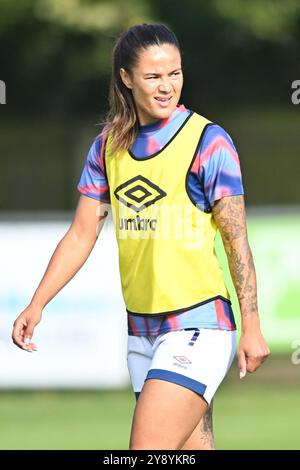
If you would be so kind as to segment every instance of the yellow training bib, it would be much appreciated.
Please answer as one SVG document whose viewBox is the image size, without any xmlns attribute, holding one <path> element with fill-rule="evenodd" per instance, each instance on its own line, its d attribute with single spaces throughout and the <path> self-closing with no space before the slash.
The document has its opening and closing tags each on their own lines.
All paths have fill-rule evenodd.
<svg viewBox="0 0 300 470">
<path fill-rule="evenodd" d="M 144 159 L 137 159 L 127 151 L 123 151 L 114 156 L 109 153 L 110 138 L 106 144 L 105 167 L 109 185 L 112 210 L 119 250 L 119 264 L 123 294 L 128 314 L 159 314 L 178 313 L 220 297 L 229 299 L 229 295 L 224 283 L 223 275 L 214 251 L 214 241 L 217 228 L 211 213 L 206 213 L 196 205 L 188 191 L 187 180 L 190 169 L 196 157 L 204 129 L 211 122 L 196 113 L 191 113 L 174 137 L 158 152 Z"/>
</svg>

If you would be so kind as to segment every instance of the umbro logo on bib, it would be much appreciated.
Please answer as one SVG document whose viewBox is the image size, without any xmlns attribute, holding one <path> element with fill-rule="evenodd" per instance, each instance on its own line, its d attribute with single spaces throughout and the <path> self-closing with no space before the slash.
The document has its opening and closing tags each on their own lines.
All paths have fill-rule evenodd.
<svg viewBox="0 0 300 470">
<path fill-rule="evenodd" d="M 139 175 L 133 178 L 132 178 L 118 186 L 115 190 L 114 193 L 116 197 L 121 203 L 137 212 L 139 212 L 143 210 L 147 207 L 155 203 L 167 195 L 165 191 L 164 191 L 155 184 L 148 179 L 142 176 L 143 175 Z"/>
</svg>

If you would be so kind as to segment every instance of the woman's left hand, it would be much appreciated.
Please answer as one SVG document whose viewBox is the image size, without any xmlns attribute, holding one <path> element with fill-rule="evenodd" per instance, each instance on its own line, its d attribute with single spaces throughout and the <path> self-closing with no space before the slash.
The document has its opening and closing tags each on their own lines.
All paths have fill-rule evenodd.
<svg viewBox="0 0 300 470">
<path fill-rule="evenodd" d="M 238 358 L 240 374 L 240 378 L 244 378 L 247 372 L 253 372 L 257 370 L 262 363 L 266 360 L 270 353 L 268 346 L 261 332 L 259 326 L 255 328 L 249 328 L 242 332 L 239 344 L 238 353 Z"/>
</svg>

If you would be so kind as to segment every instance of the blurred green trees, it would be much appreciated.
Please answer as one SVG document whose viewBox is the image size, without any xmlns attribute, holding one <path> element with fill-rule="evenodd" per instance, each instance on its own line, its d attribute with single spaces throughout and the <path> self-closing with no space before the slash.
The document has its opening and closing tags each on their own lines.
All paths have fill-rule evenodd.
<svg viewBox="0 0 300 470">
<path fill-rule="evenodd" d="M 300 204 L 298 176 L 300 171 L 299 148 L 299 106 L 291 103 L 292 82 L 300 78 L 300 0 L 253 0 L 249 3 L 242 0 L 118 0 L 0 0 L 0 79 L 6 83 L 6 105 L 0 105 L 0 210 L 19 210 L 72 209 L 77 198 L 76 185 L 92 140 L 99 130 L 96 126 L 106 112 L 112 48 L 115 38 L 130 25 L 145 22 L 163 22 L 174 30 L 182 46 L 185 81 L 181 103 L 225 127 L 235 142 L 241 159 L 247 203 L 252 205 L 265 204 Z"/>
<path fill-rule="evenodd" d="M 9 106 L 8 112 L 44 113 L 65 114 L 77 112 L 81 114 L 101 107 L 101 102 L 106 100 L 107 83 L 110 70 L 111 50 L 114 39 L 119 32 L 133 24 L 150 20 L 148 3 L 140 0 L 89 1 L 85 0 L 0 0 L 0 77 L 8 84 Z"/>
<path fill-rule="evenodd" d="M 96 108 L 103 109 L 106 104 L 112 45 L 116 36 L 130 25 L 142 22 L 164 22 L 174 29 L 182 45 L 187 84 L 184 98 L 196 106 L 208 107 L 226 105 L 237 107 L 248 104 L 283 103 L 288 100 L 291 82 L 300 76 L 300 0 L 272 0 L 245 2 L 241 0 L 187 0 L 183 3 L 177 0 L 0 0 L 0 78 L 9 84 L 9 108 L 5 112 L 48 113 L 60 114 L 94 112 Z"/>
</svg>

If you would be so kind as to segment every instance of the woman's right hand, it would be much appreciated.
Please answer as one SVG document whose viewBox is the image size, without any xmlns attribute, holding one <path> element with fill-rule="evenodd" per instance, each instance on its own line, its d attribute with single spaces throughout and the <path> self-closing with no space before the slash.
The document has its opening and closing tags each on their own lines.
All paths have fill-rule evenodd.
<svg viewBox="0 0 300 470">
<path fill-rule="evenodd" d="M 12 339 L 15 345 L 22 349 L 27 351 L 32 352 L 37 350 L 37 346 L 33 343 L 31 341 L 36 325 L 40 322 L 42 314 L 42 309 L 29 305 L 16 319 L 13 326 Z"/>
<path fill-rule="evenodd" d="M 15 321 L 12 335 L 12 339 L 15 345 L 24 350 L 31 352 L 37 350 L 36 345 L 30 341 L 33 335 L 34 329 L 41 319 L 43 309 L 46 305 L 74 276 L 85 262 L 93 248 L 103 225 L 108 212 L 108 204 L 102 203 L 87 196 L 81 195 L 79 200 L 74 219 L 71 226 L 66 234 L 58 244 L 51 258 L 45 273 L 29 305 L 18 317 Z"/>
</svg>

